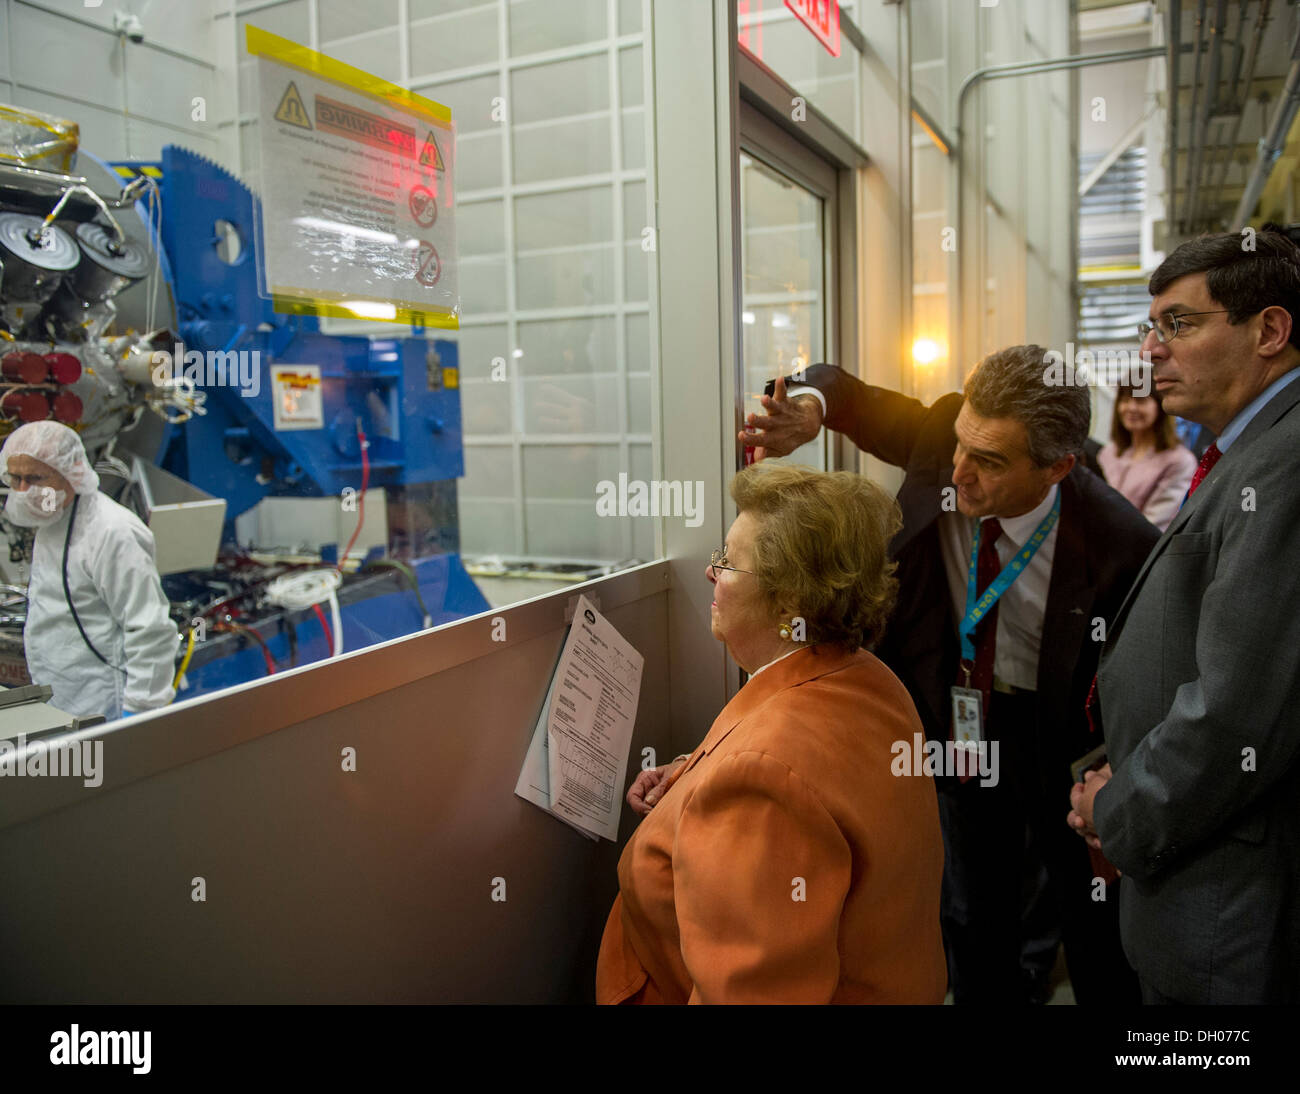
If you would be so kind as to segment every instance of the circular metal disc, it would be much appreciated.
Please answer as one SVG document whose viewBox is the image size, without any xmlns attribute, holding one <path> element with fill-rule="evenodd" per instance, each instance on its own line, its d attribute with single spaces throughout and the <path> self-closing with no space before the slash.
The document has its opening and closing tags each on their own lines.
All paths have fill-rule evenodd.
<svg viewBox="0 0 1300 1094">
<path fill-rule="evenodd" d="M 49 271 L 65 271 L 77 267 L 82 253 L 71 237 L 55 224 L 46 228 L 35 245 L 28 238 L 28 233 L 41 228 L 42 217 L 19 213 L 0 213 L 0 249 L 28 264 Z"/>
<path fill-rule="evenodd" d="M 147 249 L 127 238 L 118 254 L 110 248 L 117 244 L 117 238 L 111 230 L 97 223 L 81 223 L 76 230 L 77 239 L 85 253 L 100 267 L 117 276 L 137 280 L 147 277 L 150 266 L 150 256 Z"/>
</svg>

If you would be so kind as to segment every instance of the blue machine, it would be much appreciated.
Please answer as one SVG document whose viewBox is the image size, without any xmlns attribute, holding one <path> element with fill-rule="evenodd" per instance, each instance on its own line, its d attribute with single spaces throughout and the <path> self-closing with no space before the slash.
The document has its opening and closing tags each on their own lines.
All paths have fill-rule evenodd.
<svg viewBox="0 0 1300 1094">
<path fill-rule="evenodd" d="M 236 386 L 208 387 L 207 414 L 170 430 L 159 464 L 209 493 L 227 499 L 230 520 L 267 496 L 338 496 L 345 487 L 360 488 L 362 468 L 357 431 L 359 421 L 369 441 L 371 487 L 452 480 L 464 474 L 456 343 L 419 337 L 387 339 L 322 334 L 316 317 L 277 314 L 258 290 L 254 201 L 247 188 L 223 169 L 194 152 L 167 145 L 161 162 L 163 205 L 162 243 L 170 263 L 180 337 L 187 350 L 258 354 L 263 365 L 259 393 L 249 396 Z M 275 430 L 271 365 L 314 365 L 321 369 L 325 429 Z M 217 222 L 228 224 L 243 244 L 233 265 L 223 260 L 217 246 Z"/>
<path fill-rule="evenodd" d="M 368 441 L 368 488 L 385 487 L 391 501 L 414 498 L 435 513 L 436 537 L 424 537 L 426 557 L 409 559 L 433 625 L 483 611 L 490 607 L 459 561 L 454 480 L 464 474 L 457 346 L 451 341 L 427 339 L 416 329 L 411 337 L 378 339 L 323 334 L 315 316 L 278 314 L 259 292 L 254 198 L 249 190 L 221 167 L 188 150 L 166 146 L 160 163 L 129 162 L 114 166 L 121 175 L 137 169 L 158 178 L 162 198 L 161 247 L 169 267 L 179 335 L 186 351 L 257 354 L 260 381 L 255 394 L 236 385 L 204 386 L 207 413 L 164 428 L 154 462 L 203 490 L 227 500 L 225 542 L 235 544 L 234 519 L 267 497 L 339 497 L 347 489 L 362 490 L 363 464 L 358 425 Z M 389 573 L 347 584 L 339 594 L 346 650 L 410 633 L 423 625 L 416 596 Z M 274 369 L 291 365 L 319 367 L 323 423 L 320 428 L 276 429 Z M 193 659 L 184 698 L 263 675 L 265 654 L 246 640 L 225 636 L 223 656 Z M 278 613 L 263 635 L 272 658 L 302 664 L 328 655 L 321 626 L 311 613 Z M 238 255 L 228 244 L 238 238 Z"/>
</svg>

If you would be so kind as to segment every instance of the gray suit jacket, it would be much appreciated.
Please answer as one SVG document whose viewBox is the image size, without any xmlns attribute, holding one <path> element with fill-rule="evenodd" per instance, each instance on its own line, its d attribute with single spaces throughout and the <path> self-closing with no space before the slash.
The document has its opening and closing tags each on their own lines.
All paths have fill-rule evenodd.
<svg viewBox="0 0 1300 1094">
<path fill-rule="evenodd" d="M 1094 820 L 1105 854 L 1126 874 L 1120 895 L 1121 930 L 1126 954 L 1142 978 L 1164 994 L 1186 1003 L 1300 1003 L 1300 383 L 1297 378 L 1261 409 L 1158 541 L 1112 625 L 1100 663 L 1099 696 L 1114 778 L 1096 797 Z"/>
</svg>

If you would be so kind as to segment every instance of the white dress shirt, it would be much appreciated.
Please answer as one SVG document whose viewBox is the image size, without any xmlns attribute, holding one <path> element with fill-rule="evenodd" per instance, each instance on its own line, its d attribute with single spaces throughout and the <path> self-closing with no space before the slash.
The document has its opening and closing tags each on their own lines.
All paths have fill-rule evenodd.
<svg viewBox="0 0 1300 1094">
<path fill-rule="evenodd" d="M 784 653 L 779 655 L 763 665 L 748 674 L 751 679 L 772 665 L 794 654 L 807 647 L 802 644 L 796 644 L 795 647 Z"/>
<path fill-rule="evenodd" d="M 998 609 L 994 672 L 996 678 L 1017 688 L 1036 690 L 1038 662 L 1056 538 L 1060 523 L 1059 518 L 1028 565 L 997 601 Z M 966 592 L 973 539 L 973 521 L 957 511 L 939 516 L 939 528 L 945 567 L 954 610 L 953 622 L 954 632 L 965 613 Z M 1050 510 L 1059 492 L 1059 485 L 1053 485 L 1042 502 L 1029 512 L 1017 517 L 998 518 L 1003 531 L 996 544 L 1000 562 L 1003 567 L 1021 550 Z"/>
</svg>

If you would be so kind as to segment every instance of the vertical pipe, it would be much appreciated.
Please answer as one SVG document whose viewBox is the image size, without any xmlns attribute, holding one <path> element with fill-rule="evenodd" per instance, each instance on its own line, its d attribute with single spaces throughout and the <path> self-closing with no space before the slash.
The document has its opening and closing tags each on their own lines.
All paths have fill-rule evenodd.
<svg viewBox="0 0 1300 1094">
<path fill-rule="evenodd" d="M 1239 231 L 1250 217 L 1266 184 L 1273 166 L 1281 152 L 1300 103 L 1300 30 L 1292 44 L 1290 55 L 1292 60 L 1285 86 L 1278 102 L 1276 111 L 1266 133 L 1261 140 L 1255 165 L 1234 216 L 1232 231 Z"/>
<path fill-rule="evenodd" d="M 1231 136 L 1219 166 L 1217 180 L 1212 185 L 1217 197 L 1221 197 L 1223 187 L 1241 132 L 1246 106 L 1250 100 L 1261 41 L 1270 17 L 1271 0 L 1259 0 L 1256 21 L 1243 73 L 1244 90 L 1235 99 L 1233 104 L 1237 115 Z"/>
<path fill-rule="evenodd" d="M 1195 230 L 1201 189 L 1201 177 L 1204 169 L 1205 147 L 1208 140 L 1208 128 L 1218 105 L 1218 87 L 1221 67 L 1223 39 L 1227 20 L 1227 0 L 1217 0 L 1213 23 L 1210 27 L 1207 48 L 1208 69 L 1205 89 L 1198 120 L 1193 157 L 1188 170 L 1189 192 L 1187 207 L 1187 220 L 1190 229 Z"/>
</svg>

